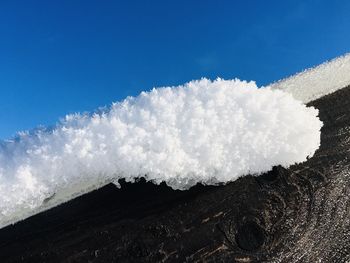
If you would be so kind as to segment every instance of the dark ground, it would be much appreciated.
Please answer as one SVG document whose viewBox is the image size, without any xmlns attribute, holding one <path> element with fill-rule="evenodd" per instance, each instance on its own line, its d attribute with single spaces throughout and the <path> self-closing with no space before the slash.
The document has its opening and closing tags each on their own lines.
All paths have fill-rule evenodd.
<svg viewBox="0 0 350 263">
<path fill-rule="evenodd" d="M 306 162 L 286 169 L 276 166 L 272 172 L 257 177 L 247 176 L 225 186 L 197 186 L 188 191 L 174 191 L 164 185 L 158 186 L 141 181 L 135 184 L 122 183 L 122 190 L 110 185 L 16 224 L 0 230 L 0 262 L 177 262 L 350 262 L 350 86 L 310 103 L 320 110 L 320 117 L 324 124 L 322 131 L 321 146 L 314 156 Z"/>
</svg>

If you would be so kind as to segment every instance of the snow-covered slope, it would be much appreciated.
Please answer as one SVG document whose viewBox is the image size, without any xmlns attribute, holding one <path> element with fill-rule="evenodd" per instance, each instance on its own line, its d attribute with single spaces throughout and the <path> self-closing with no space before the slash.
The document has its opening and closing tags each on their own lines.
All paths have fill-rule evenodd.
<svg viewBox="0 0 350 263">
<path fill-rule="evenodd" d="M 189 174 L 181 175 L 181 169 L 177 169 L 173 174 L 167 175 L 169 167 L 166 157 L 174 150 L 179 154 L 178 145 L 165 143 L 159 157 L 165 158 L 160 170 L 154 169 L 158 164 L 152 156 L 142 155 L 143 151 L 155 150 L 159 142 L 167 142 L 166 138 L 152 138 L 153 142 L 140 140 L 137 149 L 141 151 L 139 157 L 149 158 L 153 164 L 146 169 L 140 166 L 140 161 L 131 156 L 128 160 L 127 142 L 124 146 L 124 156 L 122 151 L 113 152 L 125 157 L 122 161 L 116 159 L 92 160 L 101 170 L 90 167 L 91 151 L 98 150 L 98 154 L 103 154 L 108 148 L 110 138 L 106 138 L 106 132 L 112 130 L 111 126 L 106 125 L 106 120 L 111 120 L 110 115 L 70 116 L 65 122 L 60 124 L 59 129 L 49 135 L 44 132 L 33 137 L 24 135 L 21 142 L 0 144 L 0 190 L 1 194 L 0 215 L 0 228 L 68 201 L 73 198 L 103 186 L 120 178 L 132 179 L 147 172 L 151 175 L 148 179 L 158 182 L 164 180 L 176 188 L 186 188 L 199 181 L 209 184 L 214 183 L 231 181 L 247 173 L 258 173 L 268 170 L 272 165 L 281 164 L 286 166 L 312 155 L 316 147 L 314 143 L 308 148 L 292 148 L 297 144 L 304 145 L 305 139 L 312 138 L 314 142 L 320 139 L 316 132 L 319 127 L 312 111 L 308 112 L 304 106 L 278 90 L 283 90 L 306 103 L 350 84 L 350 56 L 347 55 L 272 84 L 272 89 L 263 95 L 265 91 L 258 90 L 253 83 L 226 81 L 226 86 L 242 84 L 250 87 L 250 95 L 239 96 L 235 94 L 222 92 L 218 94 L 213 93 L 213 89 L 208 89 L 206 95 L 195 101 L 196 93 L 187 101 L 191 106 L 192 113 L 187 115 L 189 125 L 182 125 L 189 130 L 183 141 L 177 139 L 177 142 L 186 146 L 195 157 L 192 164 L 198 163 L 189 171 L 195 180 L 189 180 Z M 273 147 L 280 147 L 289 157 L 285 160 L 278 160 L 268 157 L 275 148 L 265 151 L 261 156 L 267 162 L 264 167 L 250 165 L 257 160 L 249 159 L 250 154 L 243 154 L 252 151 L 257 155 L 259 154 L 259 144 L 247 144 L 232 150 L 232 142 L 226 141 L 224 133 L 232 132 L 232 121 L 242 124 L 249 122 L 252 137 L 246 137 L 233 132 L 241 140 L 249 141 L 255 136 L 267 142 L 274 136 L 274 130 L 278 129 L 291 136 L 285 141 L 281 140 Z M 128 132 L 134 133 L 136 129 L 145 139 L 150 139 L 147 133 L 152 134 L 152 129 L 143 133 L 136 124 L 148 114 L 141 110 L 151 101 L 144 98 L 146 93 L 138 98 L 130 98 L 115 107 L 125 123 L 135 125 Z M 167 108 L 175 98 L 179 104 L 173 107 L 176 118 L 186 117 L 183 96 L 180 92 L 172 93 L 169 87 L 160 92 L 168 95 L 164 97 L 153 96 Z M 299 111 L 296 115 L 304 124 L 306 116 L 315 123 L 307 132 L 303 127 L 283 117 L 287 112 Z M 208 112 L 203 115 L 203 110 L 214 113 L 214 118 L 228 118 L 225 123 L 208 133 L 205 129 L 214 127 L 205 117 Z M 236 161 L 240 159 L 243 161 L 238 166 L 241 172 L 229 174 L 233 167 L 225 168 L 230 153 Z M 266 97 L 271 103 L 270 111 L 281 113 L 275 120 L 260 115 L 267 104 Z M 157 118 L 165 119 L 164 128 L 176 131 L 179 127 L 173 125 L 171 115 L 159 114 Z M 110 173 L 109 168 L 139 169 L 137 174 L 128 177 L 123 169 Z M 186 86 L 207 86 L 214 85 L 218 86 L 218 82 L 205 81 L 201 83 L 193 82 Z M 212 141 L 207 145 L 201 142 L 201 137 L 207 143 L 212 133 L 224 140 Z M 210 160 L 211 150 L 218 150 L 220 159 Z M 208 108 L 211 95 L 215 105 L 220 104 L 219 108 Z M 91 136 L 98 140 L 99 145 L 92 145 L 88 142 Z M 191 163 L 177 163 L 177 168 L 191 167 Z M 191 136 L 196 142 L 196 146 L 185 145 Z M 247 102 L 258 105 L 253 111 L 247 106 Z M 200 166 L 204 167 L 201 174 L 192 173 Z M 35 173 L 39 163 L 42 170 L 40 176 Z M 102 129 L 96 133 L 96 125 L 102 125 Z M 123 125 L 114 131 L 117 137 Z M 62 151 L 69 154 L 62 160 Z M 296 158 L 297 152 L 301 150 L 301 157 Z M 123 111 L 122 107 L 128 107 L 129 112 Z M 72 154 L 72 149 L 77 150 L 76 155 Z M 234 107 L 228 107 L 235 101 Z M 35 156 L 28 159 L 28 154 Z M 209 174 L 214 171 L 215 177 Z M 68 178 L 66 172 L 73 177 Z M 281 123 L 286 124 L 281 129 Z M 259 124 L 254 128 L 250 126 Z M 245 158 L 240 158 L 242 153 Z M 310 132 L 314 134 L 310 138 Z M 264 144 L 266 148 L 270 144 Z M 20 193 L 17 199 L 16 193 Z"/>
<path fill-rule="evenodd" d="M 140 177 L 158 184 L 164 182 L 175 189 L 187 189 L 197 183 L 210 184 L 226 183 L 246 174 L 258 174 L 268 171 L 275 165 L 287 166 L 303 161 L 312 156 L 319 146 L 321 122 L 317 117 L 318 111 L 296 100 L 289 94 L 282 91 L 268 88 L 260 89 L 252 82 L 218 79 L 214 81 L 203 79 L 180 86 L 154 89 L 150 92 L 143 92 L 137 98 L 130 97 L 123 101 L 112 105 L 110 109 L 98 114 L 86 115 L 69 115 L 52 130 L 21 134 L 18 139 L 2 145 L 0 153 L 0 226 L 14 222 L 40 210 L 68 200 L 74 196 L 119 179 L 124 179 L 131 182 Z"/>
<path fill-rule="evenodd" d="M 297 99 L 302 101 L 305 103 L 319 98 L 323 96 L 350 85 L 350 53 L 347 54 L 339 57 L 313 68 L 304 71 L 292 76 L 276 82 L 270 85 L 274 89 L 280 89 L 286 91 L 291 94 Z"/>
</svg>

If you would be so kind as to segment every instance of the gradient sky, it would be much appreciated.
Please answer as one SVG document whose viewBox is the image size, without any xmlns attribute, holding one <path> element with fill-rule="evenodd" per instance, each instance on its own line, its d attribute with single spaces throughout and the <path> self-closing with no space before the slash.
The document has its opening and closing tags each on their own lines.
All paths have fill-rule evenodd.
<svg viewBox="0 0 350 263">
<path fill-rule="evenodd" d="M 202 77 L 237 78 L 256 81 L 258 85 L 264 85 L 350 51 L 350 1 L 270 1 L 250 0 L 232 1 L 169 1 L 165 0 L 157 1 L 29 1 L 1 0 L 0 5 L 0 139 L 12 138 L 16 131 L 30 129 L 36 126 L 54 124 L 67 113 L 89 111 L 122 99 L 129 95 L 135 96 L 143 90 L 148 90 L 155 86 L 176 85 Z"/>
</svg>

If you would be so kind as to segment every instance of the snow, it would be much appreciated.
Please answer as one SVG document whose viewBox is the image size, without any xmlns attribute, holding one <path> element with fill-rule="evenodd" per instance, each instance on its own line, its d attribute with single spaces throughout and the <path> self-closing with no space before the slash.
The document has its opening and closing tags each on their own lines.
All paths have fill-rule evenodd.
<svg viewBox="0 0 350 263">
<path fill-rule="evenodd" d="M 0 228 L 111 182 L 117 183 L 121 178 L 131 182 L 141 177 L 158 184 L 164 181 L 174 189 L 187 189 L 197 183 L 212 184 L 226 183 L 248 174 L 260 174 L 269 170 L 275 165 L 282 165 L 286 167 L 298 162 L 302 162 L 313 155 L 320 145 L 320 129 L 323 123 L 317 118 L 318 110 L 306 106 L 291 95 L 278 89 L 264 88 L 259 89 L 254 82 L 218 79 L 214 81 L 202 79 L 197 81 L 192 81 L 182 86 L 158 88 L 148 92 L 143 92 L 137 97 L 129 97 L 120 103 L 114 103 L 111 107 L 92 114 L 79 114 L 69 115 L 52 129 L 39 129 L 32 132 L 20 133 L 17 139 L 0 144 Z"/>
<path fill-rule="evenodd" d="M 315 100 L 323 96 L 350 85 L 350 53 L 321 64 L 321 65 L 304 71 L 288 78 L 279 81 L 270 85 L 272 89 L 280 89 L 292 94 L 295 98 L 304 102 L 305 103 Z"/>
</svg>

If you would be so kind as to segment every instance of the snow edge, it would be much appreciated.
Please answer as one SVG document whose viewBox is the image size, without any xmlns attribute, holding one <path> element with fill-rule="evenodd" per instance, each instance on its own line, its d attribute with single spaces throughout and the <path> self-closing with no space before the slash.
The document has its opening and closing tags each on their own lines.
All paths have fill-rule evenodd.
<svg viewBox="0 0 350 263">
<path fill-rule="evenodd" d="M 307 103 L 334 92 L 349 85 L 350 83 L 350 52 L 325 62 L 317 66 L 310 68 L 298 73 L 275 82 L 269 85 L 273 89 L 278 89 L 286 91 L 294 96 L 294 98 L 303 102 Z"/>
</svg>

